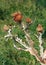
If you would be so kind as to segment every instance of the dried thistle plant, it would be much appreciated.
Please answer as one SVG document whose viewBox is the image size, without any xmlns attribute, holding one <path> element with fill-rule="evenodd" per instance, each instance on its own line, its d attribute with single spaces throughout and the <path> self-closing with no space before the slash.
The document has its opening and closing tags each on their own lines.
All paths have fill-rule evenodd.
<svg viewBox="0 0 46 65">
<path fill-rule="evenodd" d="M 36 57 L 37 61 L 39 61 L 41 65 L 46 65 L 46 52 L 43 51 L 43 46 L 42 46 L 43 42 L 42 42 L 42 33 L 43 33 L 43 28 L 41 24 L 38 25 L 37 29 L 36 28 L 37 32 L 38 32 L 39 36 L 37 34 L 34 34 L 37 38 L 39 42 L 39 48 L 40 48 L 40 55 L 38 54 L 38 51 L 34 47 L 33 45 L 34 45 L 34 41 L 31 39 L 29 32 L 27 31 L 28 28 L 26 29 L 26 27 L 25 24 L 22 22 L 22 15 L 20 13 L 18 14 L 18 13 L 14 13 L 14 18 L 15 18 L 15 21 L 18 21 L 18 22 L 16 22 L 17 23 L 21 21 L 21 23 L 20 23 L 20 28 L 22 29 L 25 35 L 26 41 L 28 42 L 26 43 L 26 42 L 19 38 L 17 34 L 16 35 L 14 35 L 11 33 L 12 29 L 10 29 L 8 30 L 8 34 L 6 36 L 4 36 L 5 39 L 6 37 L 9 38 L 9 37 L 12 37 L 12 38 L 15 42 L 18 42 L 19 44 L 22 45 L 24 48 L 21 47 L 22 48 L 18 47 L 14 44 L 14 46 L 17 50 L 23 50 L 23 51 L 27 51 L 30 52 L 30 54 Z M 17 19 L 17 16 L 18 16 L 18 19 Z M 29 44 L 27 45 L 27 43 Z M 29 21 L 30 21 L 30 18 Z M 19 19 L 19 18 L 21 18 Z M 28 19 L 27 19 L 28 20 Z M 27 27 L 28 27 L 28 26 Z"/>
</svg>

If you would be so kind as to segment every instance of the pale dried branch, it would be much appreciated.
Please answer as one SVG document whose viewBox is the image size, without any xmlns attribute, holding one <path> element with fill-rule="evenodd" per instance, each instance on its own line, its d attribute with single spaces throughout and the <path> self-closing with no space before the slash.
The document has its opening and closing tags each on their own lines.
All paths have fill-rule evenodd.
<svg viewBox="0 0 46 65">
<path fill-rule="evenodd" d="M 17 37 L 14 39 L 19 43 L 26 48 L 28 48 L 28 47 L 25 42 L 21 41 L 23 40 Z"/>
<path fill-rule="evenodd" d="M 30 52 L 30 54 L 36 57 L 37 61 L 40 61 L 38 62 L 43 63 L 43 61 L 39 55 L 38 54 L 37 50 L 32 47 L 26 47 L 28 46 L 22 43 L 24 42 L 20 41 L 20 38 L 17 38 L 17 41 L 15 38 L 15 40 L 26 48 L 27 49 L 18 48 L 18 50 L 22 50 Z"/>
<path fill-rule="evenodd" d="M 34 34 L 37 39 L 38 39 L 38 35 L 36 34 Z"/>
<path fill-rule="evenodd" d="M 5 38 L 12 37 L 11 30 L 10 28 L 8 31 L 8 34 L 3 37 Z"/>
<path fill-rule="evenodd" d="M 42 43 L 43 45 L 42 40 L 42 34 L 41 32 L 38 39 L 40 44 L 39 43 L 40 51 L 40 56 L 43 57 L 43 48 Z"/>
<path fill-rule="evenodd" d="M 26 42 L 27 40 L 28 44 L 32 47 L 34 43 L 32 39 L 30 37 L 29 32 L 28 32 L 25 30 L 26 28 L 24 24 L 25 23 L 22 23 L 22 27 L 25 34 Z"/>
<path fill-rule="evenodd" d="M 41 65 L 45 63 L 44 62 L 41 57 L 42 57 L 43 53 L 42 40 L 42 36 L 41 32 L 39 36 L 35 35 L 38 39 L 40 44 L 39 43 L 40 51 L 40 57 L 38 54 L 37 50 L 33 47 L 33 43 L 34 43 L 30 37 L 29 33 L 25 30 L 25 27 L 23 23 L 22 28 L 23 26 L 23 30 L 25 34 L 26 41 L 28 42 L 29 46 L 24 42 L 21 40 L 23 39 L 21 39 L 17 36 L 13 36 L 11 32 L 11 29 L 8 30 L 8 34 L 3 37 L 6 38 L 12 37 L 13 40 L 17 42 L 24 47 L 24 49 L 16 46 L 15 44 L 14 46 L 17 50 L 21 50 L 30 52 L 31 55 L 36 56 L 34 57 L 38 60 L 36 61 L 39 61 Z"/>
</svg>

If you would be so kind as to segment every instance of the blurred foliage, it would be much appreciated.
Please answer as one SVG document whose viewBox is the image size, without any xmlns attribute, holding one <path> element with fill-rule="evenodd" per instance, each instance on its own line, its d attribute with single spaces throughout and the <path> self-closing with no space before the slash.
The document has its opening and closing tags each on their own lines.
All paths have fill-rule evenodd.
<svg viewBox="0 0 46 65">
<path fill-rule="evenodd" d="M 44 38 L 46 38 L 46 30 L 45 30 L 42 36 Z"/>
<path fill-rule="evenodd" d="M 8 33 L 6 32 L 4 32 L 3 29 L 4 24 L 10 25 L 9 24 L 15 25 L 14 24 L 17 26 L 15 30 L 14 28 L 12 32 L 14 35 L 15 33 L 19 35 L 18 36 L 24 40 L 24 35 L 23 30 L 22 32 L 18 25 L 14 22 L 12 17 L 11 16 L 12 13 L 18 11 L 19 11 L 23 14 L 24 18 L 23 16 L 23 20 L 25 23 L 25 18 L 28 17 L 30 17 L 32 19 L 33 23 L 33 24 L 29 26 L 30 33 L 32 30 L 32 34 L 30 34 L 30 35 L 32 39 L 35 43 L 34 46 L 38 51 L 39 54 L 39 46 L 38 48 L 39 43 L 37 39 L 32 35 L 35 33 L 36 33 L 36 28 L 39 23 L 42 24 L 42 25 L 45 31 L 46 29 L 46 0 L 0 0 L 0 38 L 2 38 L 2 36 L 3 36 Z M 0 65 L 40 65 L 40 64 L 36 59 L 36 58 L 31 55 L 30 54 L 30 53 L 22 51 L 19 51 L 17 50 L 13 47 L 14 41 L 10 39 L 7 41 L 4 39 L 0 39 Z M 44 46 L 45 49 L 46 47 L 46 30 L 43 35 L 43 40 L 45 38 L 43 46 Z"/>
</svg>

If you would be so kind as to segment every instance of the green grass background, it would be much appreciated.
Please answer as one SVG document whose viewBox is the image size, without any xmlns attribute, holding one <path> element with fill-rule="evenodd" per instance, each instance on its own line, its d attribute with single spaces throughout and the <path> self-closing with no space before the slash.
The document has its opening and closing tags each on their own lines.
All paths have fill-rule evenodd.
<svg viewBox="0 0 46 65">
<path fill-rule="evenodd" d="M 7 42 L 4 38 L 1 38 L 8 33 L 6 32 L 4 32 L 3 27 L 6 23 L 6 25 L 13 24 L 11 25 L 16 25 L 17 27 L 12 30 L 12 33 L 15 34 L 15 33 L 19 35 L 18 36 L 24 40 L 24 34 L 22 30 L 21 32 L 21 30 L 18 26 L 14 21 L 12 17 L 11 18 L 11 14 L 17 11 L 20 11 L 24 17 L 23 16 L 23 20 L 25 23 L 25 18 L 29 17 L 30 18 L 33 20 L 33 24 L 29 26 L 29 28 L 30 34 L 32 30 L 33 33 L 31 34 L 30 35 L 32 39 L 35 43 L 34 46 L 38 51 L 39 53 L 39 49 L 38 45 L 39 45 L 38 41 L 34 35 L 32 34 L 36 33 L 36 28 L 38 24 L 42 24 L 43 27 L 46 32 L 46 0 L 0 0 L 0 65 L 40 65 L 40 63 L 38 62 L 34 56 L 30 55 L 30 53 L 29 52 L 19 51 L 17 50 L 13 47 L 14 41 L 10 39 L 9 38 Z M 46 35 L 44 39 L 43 37 L 43 41 L 44 45 L 43 43 L 44 50 L 46 47 Z"/>
</svg>

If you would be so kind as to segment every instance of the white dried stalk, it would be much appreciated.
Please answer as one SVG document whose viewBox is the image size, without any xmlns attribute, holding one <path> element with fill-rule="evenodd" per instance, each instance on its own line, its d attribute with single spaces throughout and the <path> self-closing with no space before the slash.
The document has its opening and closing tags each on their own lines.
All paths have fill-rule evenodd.
<svg viewBox="0 0 46 65">
<path fill-rule="evenodd" d="M 15 40 L 19 43 L 26 48 L 28 48 L 28 46 L 24 43 L 26 42 L 22 42 L 22 39 L 21 39 L 17 37 Z"/>
<path fill-rule="evenodd" d="M 34 34 L 37 39 L 38 39 L 38 35 L 36 34 Z"/>
<path fill-rule="evenodd" d="M 15 40 L 27 49 L 24 49 L 24 51 L 29 51 L 30 53 L 31 54 L 35 56 L 37 60 L 38 59 L 39 60 L 37 56 L 38 56 L 36 50 L 33 48 L 29 47 L 23 43 L 21 39 L 17 37 Z M 16 45 L 15 47 L 17 48 Z"/>
<path fill-rule="evenodd" d="M 33 48 L 31 48 L 24 45 L 26 44 L 22 44 L 24 42 L 20 42 L 17 38 L 17 42 L 21 44 L 27 49 L 18 48 L 18 47 L 14 45 L 15 48 L 19 50 L 22 50 L 30 52 L 31 55 L 35 56 L 37 60 L 41 62 L 40 57 L 39 55 L 38 57 L 37 51 Z"/>
<path fill-rule="evenodd" d="M 14 47 L 18 50 L 22 50 L 30 52 L 30 54 L 35 56 L 38 61 L 39 61 L 41 65 L 43 64 L 42 59 L 40 59 L 40 57 L 41 55 L 42 57 L 43 51 L 43 47 L 41 46 L 42 44 L 42 36 L 41 32 L 39 38 L 37 35 L 37 37 L 39 40 L 40 46 L 39 44 L 40 50 L 40 56 L 39 56 L 36 49 L 34 49 L 31 45 L 31 47 L 26 45 L 26 43 L 22 41 L 23 40 L 17 37 L 15 37 L 15 40 L 23 46 L 26 48 L 24 49 L 19 47 L 19 49 L 15 44 Z M 22 28 L 23 26 L 23 30 L 25 34 L 26 40 L 28 43 L 29 44 L 33 45 L 32 44 L 32 41 L 31 43 L 32 40 L 31 41 L 30 36 L 25 30 L 25 26 L 23 24 Z M 9 29 L 8 33 L 5 37 L 4 35 L 5 39 L 7 36 L 8 38 L 11 37 L 13 38 L 13 35 L 11 33 L 11 29 Z"/>
<path fill-rule="evenodd" d="M 39 42 L 40 54 L 41 57 L 43 57 L 43 48 L 42 43 L 43 45 L 42 38 L 42 33 L 39 33 L 39 36 L 35 34 L 34 35 L 38 38 Z"/>
<path fill-rule="evenodd" d="M 40 57 L 42 58 L 43 61 L 43 49 L 44 49 L 42 45 L 43 44 L 42 39 L 42 33 L 39 33 L 39 36 L 35 34 L 34 35 L 38 38 L 39 42 L 40 53 Z M 42 65 L 46 65 L 46 64 L 40 62 L 41 64 Z"/>
<path fill-rule="evenodd" d="M 12 37 L 11 31 L 13 31 L 11 30 L 17 26 L 14 26 L 16 25 L 12 26 L 12 28 L 8 30 L 8 34 L 3 37 L 5 38 Z"/>
<path fill-rule="evenodd" d="M 34 53 L 33 52 L 34 55 L 38 61 L 40 61 L 40 64 L 43 65 L 43 61 L 42 58 L 40 60 L 40 57 L 41 57 L 43 56 L 43 51 L 42 40 L 42 33 L 40 33 L 40 36 L 34 35 L 38 38 L 40 45 L 39 43 L 40 51 L 40 56 L 38 54 Z M 33 40 L 30 39 L 30 35 L 26 32 L 28 31 L 25 31 L 26 26 L 25 28 L 24 24 L 22 24 L 23 29 L 25 34 L 26 41 L 29 43 L 27 44 L 31 43 L 31 47 L 32 49 L 32 42 L 31 41 Z M 29 50 L 31 51 L 28 51 L 32 53 L 32 51 L 34 52 L 34 50 Z M 34 49 L 34 48 L 33 47 L 33 49 Z M 44 65 L 45 65 L 45 64 L 44 63 Z"/>
<path fill-rule="evenodd" d="M 4 36 L 4 38 L 11 37 L 12 37 L 11 30 L 10 28 L 8 31 L 8 34 Z"/>
<path fill-rule="evenodd" d="M 42 43 L 42 33 L 38 33 L 40 34 L 38 39 L 40 44 L 39 43 L 40 51 L 40 55 L 42 58 L 43 60 L 43 49 L 44 49 L 42 45 L 43 41 Z M 46 64 L 41 63 L 41 65 L 46 65 Z"/>
<path fill-rule="evenodd" d="M 40 45 L 39 43 L 40 51 L 40 56 L 43 57 L 43 49 L 42 42 L 43 44 L 42 39 L 42 33 L 39 33 L 39 38 L 38 38 Z"/>
<path fill-rule="evenodd" d="M 24 23 L 22 23 L 22 27 L 25 34 L 25 36 L 26 40 L 31 47 L 32 47 L 34 42 L 32 41 L 30 37 L 29 32 L 28 32 L 24 29 L 26 29 L 26 25 L 25 27 Z"/>
</svg>

